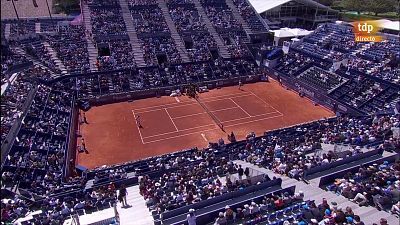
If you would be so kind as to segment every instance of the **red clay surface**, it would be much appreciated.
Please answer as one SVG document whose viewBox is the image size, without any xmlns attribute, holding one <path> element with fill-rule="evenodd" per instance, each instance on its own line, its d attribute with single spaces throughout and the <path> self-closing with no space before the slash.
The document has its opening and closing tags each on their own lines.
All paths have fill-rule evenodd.
<svg viewBox="0 0 400 225">
<path fill-rule="evenodd" d="M 185 96 L 174 98 L 169 96 L 106 105 L 91 108 L 86 114 L 89 124 L 84 124 L 80 126 L 81 133 L 84 138 L 88 153 L 78 153 L 77 163 L 91 169 L 103 165 L 108 165 L 145 158 L 194 147 L 202 148 L 207 146 L 209 142 L 215 142 L 222 136 L 227 144 L 227 134 L 233 131 L 238 140 L 242 140 L 249 132 L 253 131 L 259 136 L 266 131 L 333 116 L 332 112 L 320 106 L 316 106 L 306 98 L 301 98 L 295 93 L 284 89 L 276 81 L 267 83 L 246 84 L 240 91 L 237 87 L 228 87 L 220 89 L 215 89 L 199 95 L 200 99 L 206 106 L 221 122 L 224 126 L 226 133 L 221 130 L 207 112 L 196 101 Z M 143 127 L 139 129 L 134 118 L 135 114 L 140 116 Z M 78 144 L 82 143 L 78 139 Z"/>
</svg>

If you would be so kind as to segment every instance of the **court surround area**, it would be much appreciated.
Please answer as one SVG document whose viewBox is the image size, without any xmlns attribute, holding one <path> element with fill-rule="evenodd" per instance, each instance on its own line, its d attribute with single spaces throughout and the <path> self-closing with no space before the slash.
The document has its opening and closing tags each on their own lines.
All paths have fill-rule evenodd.
<svg viewBox="0 0 400 225">
<path fill-rule="evenodd" d="M 332 112 L 321 106 L 316 106 L 306 98 L 302 98 L 294 92 L 284 89 L 275 81 L 244 85 L 240 91 L 237 86 L 212 90 L 208 92 L 199 94 L 199 99 L 205 106 L 208 112 L 194 99 L 186 96 L 153 98 L 105 105 L 91 108 L 86 114 L 89 124 L 81 124 L 80 129 L 81 134 L 85 141 L 87 153 L 77 153 L 78 164 L 90 168 L 136 160 L 194 147 L 203 148 L 208 146 L 209 142 L 217 142 L 221 137 L 228 143 L 227 136 L 233 131 L 238 141 L 244 139 L 249 132 L 253 131 L 258 135 L 262 135 L 265 131 L 294 125 L 333 116 Z M 135 116 L 139 116 L 143 128 L 138 127 L 135 120 Z M 217 125 L 218 121 L 223 124 L 224 131 Z M 79 137 L 78 145 L 82 142 Z"/>
</svg>

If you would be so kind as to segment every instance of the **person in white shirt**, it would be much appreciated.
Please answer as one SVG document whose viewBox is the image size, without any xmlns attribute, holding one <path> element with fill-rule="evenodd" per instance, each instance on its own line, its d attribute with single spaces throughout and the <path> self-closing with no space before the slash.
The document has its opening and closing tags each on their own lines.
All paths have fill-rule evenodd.
<svg viewBox="0 0 400 225">
<path fill-rule="evenodd" d="M 193 209 L 189 209 L 189 214 L 187 215 L 187 219 L 188 225 L 196 225 L 196 217 L 194 213 L 196 211 Z"/>
<path fill-rule="evenodd" d="M 183 197 L 181 193 L 178 193 L 176 196 L 176 201 L 179 202 L 183 201 Z"/>
<path fill-rule="evenodd" d="M 63 215 L 66 215 L 70 213 L 71 212 L 69 208 L 67 206 L 63 206 L 65 207 L 61 210 L 61 214 Z"/>
<path fill-rule="evenodd" d="M 214 223 L 214 225 L 223 225 L 227 224 L 227 221 L 225 217 L 223 212 L 220 212 L 218 217 Z"/>
<path fill-rule="evenodd" d="M 74 207 L 75 210 L 84 208 L 85 205 L 83 204 L 86 202 L 82 201 L 79 201 L 81 202 L 76 203 Z"/>
<path fill-rule="evenodd" d="M 259 207 L 255 202 L 251 202 L 251 206 L 249 207 L 250 209 L 250 214 L 254 215 L 255 214 L 259 212 L 260 211 Z"/>
</svg>

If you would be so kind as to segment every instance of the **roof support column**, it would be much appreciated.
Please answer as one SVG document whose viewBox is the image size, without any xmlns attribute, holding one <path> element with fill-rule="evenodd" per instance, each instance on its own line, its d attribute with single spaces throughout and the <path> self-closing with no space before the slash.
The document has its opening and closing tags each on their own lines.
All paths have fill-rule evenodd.
<svg viewBox="0 0 400 225">
<path fill-rule="evenodd" d="M 314 29 L 315 25 L 315 23 L 318 11 L 318 4 L 314 15 L 313 24 L 312 28 Z"/>
</svg>

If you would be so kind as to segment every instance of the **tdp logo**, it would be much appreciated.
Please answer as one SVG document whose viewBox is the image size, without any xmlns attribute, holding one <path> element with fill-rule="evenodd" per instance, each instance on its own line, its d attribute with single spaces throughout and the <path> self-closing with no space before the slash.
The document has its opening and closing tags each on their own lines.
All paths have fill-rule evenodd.
<svg viewBox="0 0 400 225">
<path fill-rule="evenodd" d="M 378 42 L 382 41 L 382 37 L 378 35 L 374 35 L 378 32 L 380 28 L 378 21 L 363 21 L 361 22 L 354 22 L 353 25 L 353 31 L 355 35 L 355 41 L 358 42 Z"/>
<path fill-rule="evenodd" d="M 365 22 L 364 24 L 360 24 L 359 22 L 358 27 L 358 31 L 363 32 L 367 32 L 368 34 L 372 32 L 374 30 L 374 26 Z"/>
</svg>

